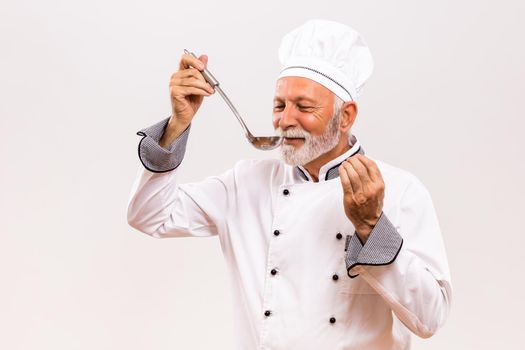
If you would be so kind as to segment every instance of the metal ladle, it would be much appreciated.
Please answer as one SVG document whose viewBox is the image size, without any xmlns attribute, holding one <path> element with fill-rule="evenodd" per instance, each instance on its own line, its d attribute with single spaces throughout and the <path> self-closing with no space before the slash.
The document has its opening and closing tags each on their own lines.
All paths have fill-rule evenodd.
<svg viewBox="0 0 525 350">
<path fill-rule="evenodd" d="M 205 79 L 222 97 L 234 114 L 241 125 L 249 142 L 256 148 L 260 150 L 271 150 L 276 148 L 280 146 L 283 140 L 283 137 L 275 136 L 263 137 L 259 137 L 253 136 L 247 127 L 244 121 L 237 110 L 221 88 L 216 78 L 205 68 L 202 72 L 201 72 Z M 185 49 L 184 52 L 191 55 L 196 58 L 198 57 L 193 53 Z"/>
</svg>

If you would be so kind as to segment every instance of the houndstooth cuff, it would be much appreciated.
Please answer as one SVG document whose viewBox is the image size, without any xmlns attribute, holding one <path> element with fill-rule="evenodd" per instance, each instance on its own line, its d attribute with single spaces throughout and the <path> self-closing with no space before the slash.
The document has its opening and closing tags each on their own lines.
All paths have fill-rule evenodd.
<svg viewBox="0 0 525 350">
<path fill-rule="evenodd" d="M 356 233 L 347 240 L 345 263 L 346 261 L 347 273 L 350 278 L 355 278 L 359 274 L 351 274 L 351 269 L 359 265 L 387 265 L 393 262 L 396 258 L 403 244 L 403 239 L 394 226 L 383 212 L 375 226 L 372 230 L 364 246 Z"/>
<path fill-rule="evenodd" d="M 137 132 L 137 135 L 143 136 L 138 145 L 138 152 L 139 158 L 145 168 L 156 173 L 161 173 L 171 171 L 177 168 L 182 162 L 185 152 L 191 124 L 171 143 L 167 149 L 163 148 L 159 143 L 164 133 L 166 127 L 170 118 L 170 117 Z"/>
</svg>

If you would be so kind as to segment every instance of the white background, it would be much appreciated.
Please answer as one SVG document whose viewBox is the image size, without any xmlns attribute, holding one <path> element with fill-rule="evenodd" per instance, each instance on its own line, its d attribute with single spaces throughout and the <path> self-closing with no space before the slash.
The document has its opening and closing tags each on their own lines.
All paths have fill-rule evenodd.
<svg viewBox="0 0 525 350">
<path fill-rule="evenodd" d="M 168 83 L 184 48 L 210 55 L 209 66 L 256 134 L 271 134 L 271 101 L 278 69 L 277 50 L 281 36 L 310 18 L 324 18 L 344 22 L 360 31 L 371 48 L 377 67 L 360 100 L 358 120 L 353 130 L 370 156 L 412 172 L 422 180 L 432 194 L 444 236 L 452 272 L 454 292 L 453 309 L 448 322 L 432 339 L 414 339 L 414 349 L 519 349 L 522 342 L 525 287 L 522 276 L 525 240 L 522 219 L 524 188 L 523 94 L 525 90 L 524 1 L 263 1 L 224 1 L 0 0 L 0 349 L 230 349 L 233 345 L 230 292 L 218 238 L 153 239 L 130 228 L 126 221 L 126 206 L 131 185 L 141 166 L 137 155 L 138 131 L 170 115 Z M 207 99 L 194 122 L 180 176 L 182 182 L 199 180 L 230 168 L 237 159 L 278 157 L 278 152 L 259 152 L 247 144 L 235 119 L 218 95 Z"/>
</svg>

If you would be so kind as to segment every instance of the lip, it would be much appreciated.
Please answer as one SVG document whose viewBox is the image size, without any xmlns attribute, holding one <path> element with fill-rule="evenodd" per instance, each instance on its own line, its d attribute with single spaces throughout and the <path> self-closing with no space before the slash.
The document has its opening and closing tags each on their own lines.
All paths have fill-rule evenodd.
<svg viewBox="0 0 525 350">
<path fill-rule="evenodd" d="M 283 143 L 286 144 L 295 145 L 299 144 L 305 140 L 304 138 L 290 138 L 284 137 Z"/>
</svg>

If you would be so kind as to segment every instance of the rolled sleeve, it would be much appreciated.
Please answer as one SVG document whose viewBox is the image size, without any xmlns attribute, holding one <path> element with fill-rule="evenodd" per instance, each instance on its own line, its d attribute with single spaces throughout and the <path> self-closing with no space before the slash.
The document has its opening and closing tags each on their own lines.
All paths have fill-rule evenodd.
<svg viewBox="0 0 525 350">
<path fill-rule="evenodd" d="M 354 234 L 348 242 L 345 261 L 348 275 L 351 278 L 355 278 L 359 274 L 352 274 L 351 271 L 354 267 L 361 265 L 387 265 L 392 263 L 396 258 L 400 250 L 403 243 L 403 239 L 394 226 L 383 212 L 371 232 L 365 244 L 362 244 L 357 234 Z"/>
<path fill-rule="evenodd" d="M 161 173 L 171 171 L 177 168 L 181 163 L 184 157 L 187 142 L 191 124 L 169 145 L 167 149 L 162 147 L 159 143 L 164 133 L 166 127 L 170 118 L 169 117 L 161 121 L 137 132 L 137 135 L 143 136 L 138 145 L 138 154 L 141 162 L 145 168 L 152 172 Z"/>
</svg>

